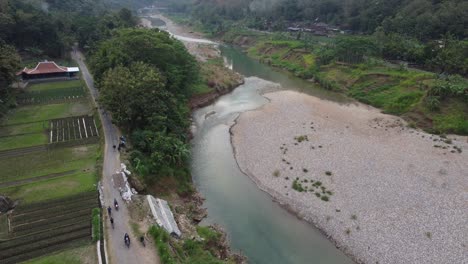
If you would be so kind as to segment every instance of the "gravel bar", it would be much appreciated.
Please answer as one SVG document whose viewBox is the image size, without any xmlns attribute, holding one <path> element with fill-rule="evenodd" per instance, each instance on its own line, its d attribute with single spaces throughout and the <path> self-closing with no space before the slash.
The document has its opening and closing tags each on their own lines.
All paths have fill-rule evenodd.
<svg viewBox="0 0 468 264">
<path fill-rule="evenodd" d="M 468 263 L 468 137 L 449 135 L 448 139 L 409 128 L 401 118 L 384 114 L 377 109 L 358 103 L 340 104 L 293 91 L 279 91 L 263 95 L 271 101 L 261 108 L 241 114 L 231 129 L 232 141 L 237 161 L 242 171 L 254 180 L 260 188 L 273 196 L 277 201 L 291 209 L 299 216 L 312 223 L 330 237 L 337 246 L 360 263 L 435 263 Z"/>
</svg>

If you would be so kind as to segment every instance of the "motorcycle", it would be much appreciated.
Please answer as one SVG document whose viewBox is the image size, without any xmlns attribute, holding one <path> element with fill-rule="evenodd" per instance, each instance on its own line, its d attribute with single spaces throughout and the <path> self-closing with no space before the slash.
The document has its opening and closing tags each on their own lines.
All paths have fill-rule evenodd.
<svg viewBox="0 0 468 264">
<path fill-rule="evenodd" d="M 118 203 L 116 199 L 114 199 L 114 206 L 116 211 L 118 211 L 119 207 Z"/>
<path fill-rule="evenodd" d="M 128 234 L 126 233 L 125 232 L 124 239 L 125 245 L 126 245 L 128 249 L 130 246 L 130 239 Z"/>
<path fill-rule="evenodd" d="M 140 239 L 141 244 L 142 242 L 143 247 L 147 246 L 145 245 L 145 241 L 144 236 L 141 236 Z"/>
</svg>

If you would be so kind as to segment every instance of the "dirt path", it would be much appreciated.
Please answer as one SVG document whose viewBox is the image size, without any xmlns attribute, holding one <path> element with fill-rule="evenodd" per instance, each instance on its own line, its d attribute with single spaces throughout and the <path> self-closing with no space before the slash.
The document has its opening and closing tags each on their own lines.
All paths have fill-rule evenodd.
<svg viewBox="0 0 468 264">
<path fill-rule="evenodd" d="M 159 257 L 156 253 L 155 248 L 151 243 L 146 247 L 142 247 L 133 233 L 129 224 L 130 220 L 129 212 L 125 203 L 120 197 L 119 191 L 113 187 L 112 180 L 112 176 L 120 167 L 120 153 L 113 149 L 112 145 L 117 144 L 120 133 L 116 127 L 112 124 L 110 116 L 102 108 L 98 111 L 102 123 L 105 139 L 104 154 L 103 173 L 102 182 L 105 206 L 112 205 L 114 198 L 118 200 L 121 209 L 117 212 L 113 210 L 112 214 L 114 219 L 115 229 L 111 229 L 107 213 L 104 213 L 105 228 L 104 233 L 109 263 L 160 263 Z M 96 106 L 96 100 L 99 95 L 97 90 L 94 86 L 93 79 L 84 62 L 85 58 L 80 51 L 72 52 L 73 59 L 78 63 L 85 81 L 91 93 L 93 102 Z M 132 242 L 129 250 L 125 247 L 123 239 L 125 233 L 129 234 Z"/>
</svg>

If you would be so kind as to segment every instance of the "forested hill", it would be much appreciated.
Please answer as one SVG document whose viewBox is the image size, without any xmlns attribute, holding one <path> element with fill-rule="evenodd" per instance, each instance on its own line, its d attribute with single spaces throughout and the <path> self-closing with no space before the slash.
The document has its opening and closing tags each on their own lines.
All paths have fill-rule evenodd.
<svg viewBox="0 0 468 264">
<path fill-rule="evenodd" d="M 393 32 L 411 36 L 423 40 L 440 38 L 444 34 L 449 33 L 459 38 L 468 38 L 468 1 L 464 0 L 199 0 L 195 1 L 187 0 L 173 0 L 169 2 L 179 11 L 186 11 L 193 8 L 194 15 L 203 19 L 207 23 L 218 24 L 220 19 L 237 20 L 244 19 L 253 27 L 260 29 L 281 29 L 292 22 L 324 22 L 357 32 L 372 33 L 381 25 L 386 32 Z"/>
</svg>

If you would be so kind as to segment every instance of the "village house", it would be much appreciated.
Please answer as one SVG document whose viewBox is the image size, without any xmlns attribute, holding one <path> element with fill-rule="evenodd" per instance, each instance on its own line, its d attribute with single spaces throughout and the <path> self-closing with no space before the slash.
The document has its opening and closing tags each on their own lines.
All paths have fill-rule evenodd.
<svg viewBox="0 0 468 264">
<path fill-rule="evenodd" d="M 79 67 L 72 67 L 58 66 L 55 62 L 47 60 L 43 62 L 39 62 L 35 68 L 31 69 L 25 68 L 21 71 L 15 75 L 20 76 L 23 81 L 43 79 L 50 78 L 71 78 L 76 77 L 79 71 Z"/>
</svg>

